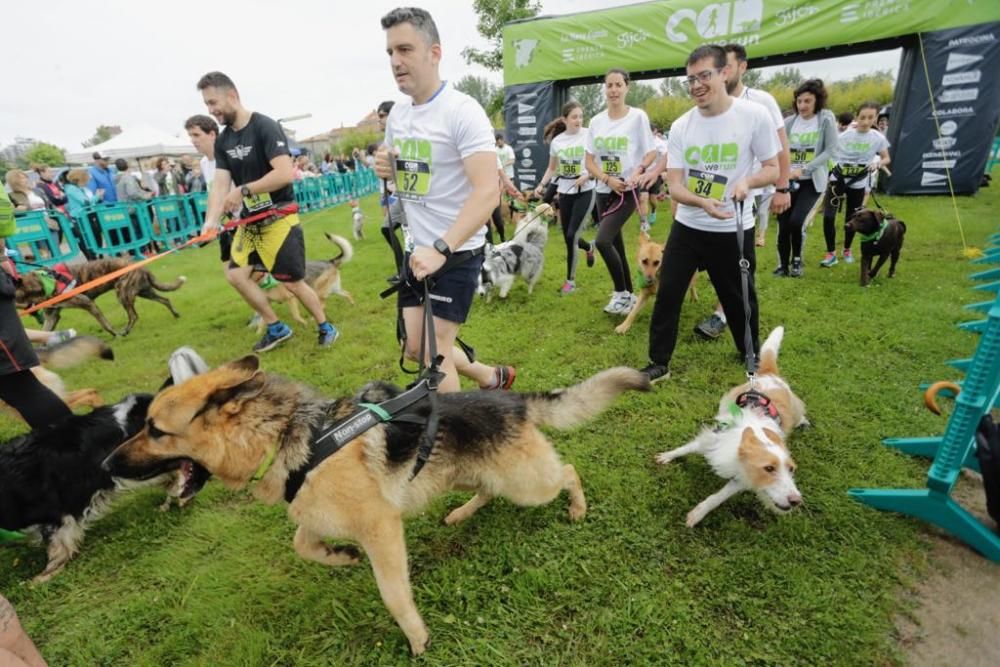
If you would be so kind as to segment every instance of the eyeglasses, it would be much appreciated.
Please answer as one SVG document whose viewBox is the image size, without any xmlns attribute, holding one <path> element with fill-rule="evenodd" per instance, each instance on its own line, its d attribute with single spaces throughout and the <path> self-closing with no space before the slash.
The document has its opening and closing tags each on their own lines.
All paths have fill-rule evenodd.
<svg viewBox="0 0 1000 667">
<path fill-rule="evenodd" d="M 707 85 L 715 72 L 721 72 L 721 69 L 717 68 L 703 71 L 693 76 L 689 76 L 685 78 L 685 82 L 688 87 L 690 87 L 699 82 Z"/>
</svg>

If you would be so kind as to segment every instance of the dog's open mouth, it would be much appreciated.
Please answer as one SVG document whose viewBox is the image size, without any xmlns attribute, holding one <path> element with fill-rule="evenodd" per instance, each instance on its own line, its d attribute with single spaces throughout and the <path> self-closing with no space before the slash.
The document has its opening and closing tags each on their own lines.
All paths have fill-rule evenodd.
<svg viewBox="0 0 1000 667">
<path fill-rule="evenodd" d="M 182 478 L 183 484 L 179 499 L 184 500 L 192 497 L 200 491 L 211 476 L 210 472 L 202 466 L 193 460 L 185 458 L 178 460 L 178 471 Z"/>
</svg>

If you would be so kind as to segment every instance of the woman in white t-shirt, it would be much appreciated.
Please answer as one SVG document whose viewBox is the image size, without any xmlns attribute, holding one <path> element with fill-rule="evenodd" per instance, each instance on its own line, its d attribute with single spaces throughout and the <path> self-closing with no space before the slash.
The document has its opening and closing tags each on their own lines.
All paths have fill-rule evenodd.
<svg viewBox="0 0 1000 667">
<path fill-rule="evenodd" d="M 594 117 L 590 123 L 586 152 L 586 168 L 597 181 L 597 204 L 601 219 L 596 245 L 609 270 L 614 286 L 614 291 L 604 311 L 611 314 L 626 315 L 637 301 L 634 294 L 621 230 L 636 208 L 639 196 L 637 180 L 656 158 L 656 151 L 648 117 L 643 110 L 629 107 L 625 102 L 629 86 L 629 74 L 622 69 L 612 68 L 605 76 L 605 95 L 608 108 Z"/>
<path fill-rule="evenodd" d="M 580 238 L 586 219 L 590 214 L 595 202 L 595 184 L 585 166 L 588 130 L 583 127 L 583 108 L 578 102 L 572 100 L 563 106 L 561 116 L 547 125 L 543 134 L 550 143 L 550 163 L 535 191 L 540 197 L 552 181 L 557 181 L 560 220 L 567 251 L 567 270 L 566 279 L 559 291 L 562 296 L 576 290 L 575 279 L 578 248 L 586 252 L 588 267 L 594 264 L 594 245 Z"/>
</svg>

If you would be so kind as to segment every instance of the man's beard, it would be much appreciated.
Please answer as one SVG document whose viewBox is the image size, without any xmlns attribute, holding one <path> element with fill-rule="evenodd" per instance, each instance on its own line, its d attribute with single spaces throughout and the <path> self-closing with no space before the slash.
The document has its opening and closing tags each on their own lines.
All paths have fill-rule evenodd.
<svg viewBox="0 0 1000 667">
<path fill-rule="evenodd" d="M 223 124 L 227 126 L 232 126 L 235 124 L 237 117 L 237 111 L 228 111 L 226 112 L 222 112 Z"/>
<path fill-rule="evenodd" d="M 728 94 L 731 95 L 733 94 L 739 85 L 739 79 L 732 80 L 726 79 L 726 89 Z"/>
</svg>

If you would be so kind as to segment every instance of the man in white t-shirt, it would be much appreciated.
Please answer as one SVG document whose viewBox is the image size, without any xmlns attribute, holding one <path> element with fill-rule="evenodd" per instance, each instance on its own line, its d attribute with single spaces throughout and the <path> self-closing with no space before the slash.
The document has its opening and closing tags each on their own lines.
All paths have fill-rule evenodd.
<svg viewBox="0 0 1000 667">
<path fill-rule="evenodd" d="M 212 117 L 205 115 L 200 114 L 190 117 L 185 123 L 185 129 L 195 149 L 201 154 L 200 163 L 201 172 L 205 182 L 207 192 L 211 192 L 215 171 L 215 142 L 218 135 L 218 125 Z M 219 236 L 220 257 L 226 269 L 231 259 L 231 248 L 234 232 L 230 230 L 221 230 Z"/>
<path fill-rule="evenodd" d="M 650 330 L 649 353 L 650 364 L 642 370 L 655 382 L 669 377 L 669 365 L 677 339 L 677 329 L 687 287 L 695 271 L 705 268 L 729 320 L 743 323 L 747 318 L 741 288 L 740 249 L 749 263 L 749 318 L 755 354 L 759 348 L 757 299 L 752 275 L 755 267 L 754 218 L 750 204 L 751 191 L 777 181 L 779 144 L 771 120 L 763 106 L 727 95 L 725 80 L 730 71 L 723 48 L 707 44 L 694 50 L 687 60 L 687 82 L 696 106 L 672 124 L 668 142 L 667 178 L 672 199 L 678 204 L 675 221 L 666 244 Z M 744 330 L 732 335 L 738 351 L 744 355 Z M 738 243 L 736 214 L 740 214 L 745 233 Z"/>
<path fill-rule="evenodd" d="M 490 367 L 470 359 L 467 353 L 455 347 L 459 326 L 466 320 L 478 282 L 485 243 L 485 224 L 499 197 L 495 141 L 492 127 L 482 107 L 472 98 L 442 82 L 438 73 L 442 50 L 436 25 L 430 15 L 420 8 L 399 8 L 382 17 L 393 74 L 399 89 L 411 99 L 396 104 L 389 113 L 384 144 L 376 154 L 375 170 L 380 178 L 393 179 L 405 213 L 405 281 L 400 290 L 398 303 L 406 330 L 406 356 L 419 359 L 424 319 L 424 288 L 417 283 L 433 275 L 430 295 L 438 353 L 445 357 L 440 369 L 446 374 L 439 391 L 459 391 L 459 373 L 476 381 L 482 389 L 508 389 L 514 381 L 515 370 L 507 366 Z"/>
</svg>

